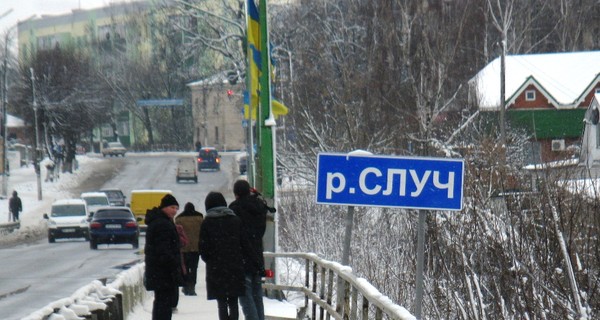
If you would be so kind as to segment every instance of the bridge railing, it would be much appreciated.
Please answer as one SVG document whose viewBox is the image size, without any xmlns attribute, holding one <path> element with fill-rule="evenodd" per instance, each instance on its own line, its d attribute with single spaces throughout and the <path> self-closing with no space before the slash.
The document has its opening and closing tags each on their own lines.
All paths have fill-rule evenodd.
<svg viewBox="0 0 600 320">
<path fill-rule="evenodd" d="M 277 272 L 285 275 L 286 279 L 278 278 L 277 284 L 271 283 L 264 283 L 263 288 L 270 290 L 295 291 L 304 294 L 304 306 L 301 310 L 298 319 L 304 318 L 306 311 L 311 313 L 310 319 L 325 319 L 380 320 L 387 319 L 410 320 L 417 319 L 404 308 L 398 305 L 382 294 L 365 279 L 354 276 L 350 267 L 343 266 L 338 263 L 329 261 L 319 258 L 316 254 L 306 253 L 278 253 L 264 252 L 265 258 L 275 259 L 277 268 L 288 268 L 287 272 Z"/>
</svg>

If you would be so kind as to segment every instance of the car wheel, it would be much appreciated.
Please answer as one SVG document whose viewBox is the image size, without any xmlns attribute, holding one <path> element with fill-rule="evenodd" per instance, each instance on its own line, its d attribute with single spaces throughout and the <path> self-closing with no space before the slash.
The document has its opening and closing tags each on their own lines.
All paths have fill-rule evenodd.
<svg viewBox="0 0 600 320">
<path fill-rule="evenodd" d="M 53 237 L 50 233 L 48 236 L 48 242 L 51 243 L 55 243 L 55 240 L 54 235 Z"/>
<path fill-rule="evenodd" d="M 198 180 L 196 176 L 194 179 L 194 183 L 198 183 Z"/>
<path fill-rule="evenodd" d="M 93 250 L 97 250 L 98 245 L 96 240 L 94 239 L 90 239 L 90 248 Z"/>
<path fill-rule="evenodd" d="M 106 157 L 106 154 L 103 154 L 103 157 Z"/>
<path fill-rule="evenodd" d="M 136 238 L 132 241 L 131 245 L 132 244 L 133 249 L 138 249 L 139 247 L 139 240 L 140 239 Z"/>
</svg>

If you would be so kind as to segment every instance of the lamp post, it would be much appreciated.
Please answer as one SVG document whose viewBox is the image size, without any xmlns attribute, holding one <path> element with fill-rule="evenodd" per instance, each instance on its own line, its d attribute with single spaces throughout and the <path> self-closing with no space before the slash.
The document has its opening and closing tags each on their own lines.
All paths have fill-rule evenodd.
<svg viewBox="0 0 600 320">
<path fill-rule="evenodd" d="M 38 117 L 38 111 L 35 92 L 35 79 L 34 72 L 33 68 L 30 68 L 31 77 L 32 85 L 32 97 L 34 114 L 35 130 L 35 139 L 34 162 L 34 166 L 36 174 L 37 182 L 37 188 L 38 200 L 42 200 L 41 175 L 41 168 L 40 168 L 38 151 L 39 147 L 39 140 Z"/>
<path fill-rule="evenodd" d="M 2 195 L 5 199 L 7 197 L 8 181 L 8 169 L 9 167 L 7 161 L 8 161 L 7 154 L 7 107 L 8 105 L 7 100 L 7 77 L 8 69 L 7 71 L 8 49 L 8 32 L 5 38 L 5 49 L 3 63 L 3 75 L 2 98 L 2 126 L 3 130 L 2 134 L 3 140 L 2 151 L 2 161 L 3 165 L 2 172 L 3 172 Z"/>
</svg>

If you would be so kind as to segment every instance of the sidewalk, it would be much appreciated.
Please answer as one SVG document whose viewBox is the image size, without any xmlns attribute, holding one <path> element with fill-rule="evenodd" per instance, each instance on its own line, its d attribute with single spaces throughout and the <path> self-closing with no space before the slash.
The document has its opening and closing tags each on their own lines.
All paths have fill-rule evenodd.
<svg viewBox="0 0 600 320">
<path fill-rule="evenodd" d="M 205 270 L 205 264 L 200 262 L 198 273 L 198 282 L 196 285 L 196 290 L 197 296 L 186 296 L 180 293 L 178 308 L 177 312 L 173 314 L 173 320 L 218 320 L 218 315 L 217 304 L 216 300 L 206 300 Z M 296 319 L 296 306 L 288 302 L 264 298 L 265 312 L 266 319 Z M 151 319 L 153 296 L 151 292 L 148 298 L 143 304 L 135 308 L 133 313 L 126 320 L 144 320 Z M 239 320 L 245 319 L 240 305 L 239 311 L 240 315 Z"/>
</svg>

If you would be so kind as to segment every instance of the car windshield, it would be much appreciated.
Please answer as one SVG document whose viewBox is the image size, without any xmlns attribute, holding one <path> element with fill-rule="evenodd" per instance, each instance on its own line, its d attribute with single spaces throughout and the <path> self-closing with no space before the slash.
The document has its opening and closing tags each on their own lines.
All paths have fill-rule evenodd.
<svg viewBox="0 0 600 320">
<path fill-rule="evenodd" d="M 110 219 L 108 218 L 115 219 L 134 219 L 132 214 L 130 211 L 126 210 L 102 210 L 94 214 L 94 219 Z"/>
<path fill-rule="evenodd" d="M 121 199 L 123 198 L 123 194 L 121 192 L 117 191 L 103 191 L 107 196 L 110 199 Z"/>
<path fill-rule="evenodd" d="M 98 206 L 99 205 L 109 205 L 108 199 L 104 197 L 87 197 L 83 199 L 86 201 L 86 202 L 88 206 L 94 205 Z"/>
<path fill-rule="evenodd" d="M 199 153 L 199 157 L 203 159 L 214 159 L 216 158 L 218 154 L 217 151 L 213 150 L 201 150 Z"/>
<path fill-rule="evenodd" d="M 53 217 L 76 216 L 86 216 L 86 213 L 85 206 L 81 205 L 75 205 L 71 204 L 73 205 L 56 205 L 52 206 L 51 212 L 51 216 Z"/>
<path fill-rule="evenodd" d="M 112 142 L 108 143 L 108 145 L 110 148 L 121 148 L 123 147 L 121 143 L 117 142 Z"/>
</svg>

